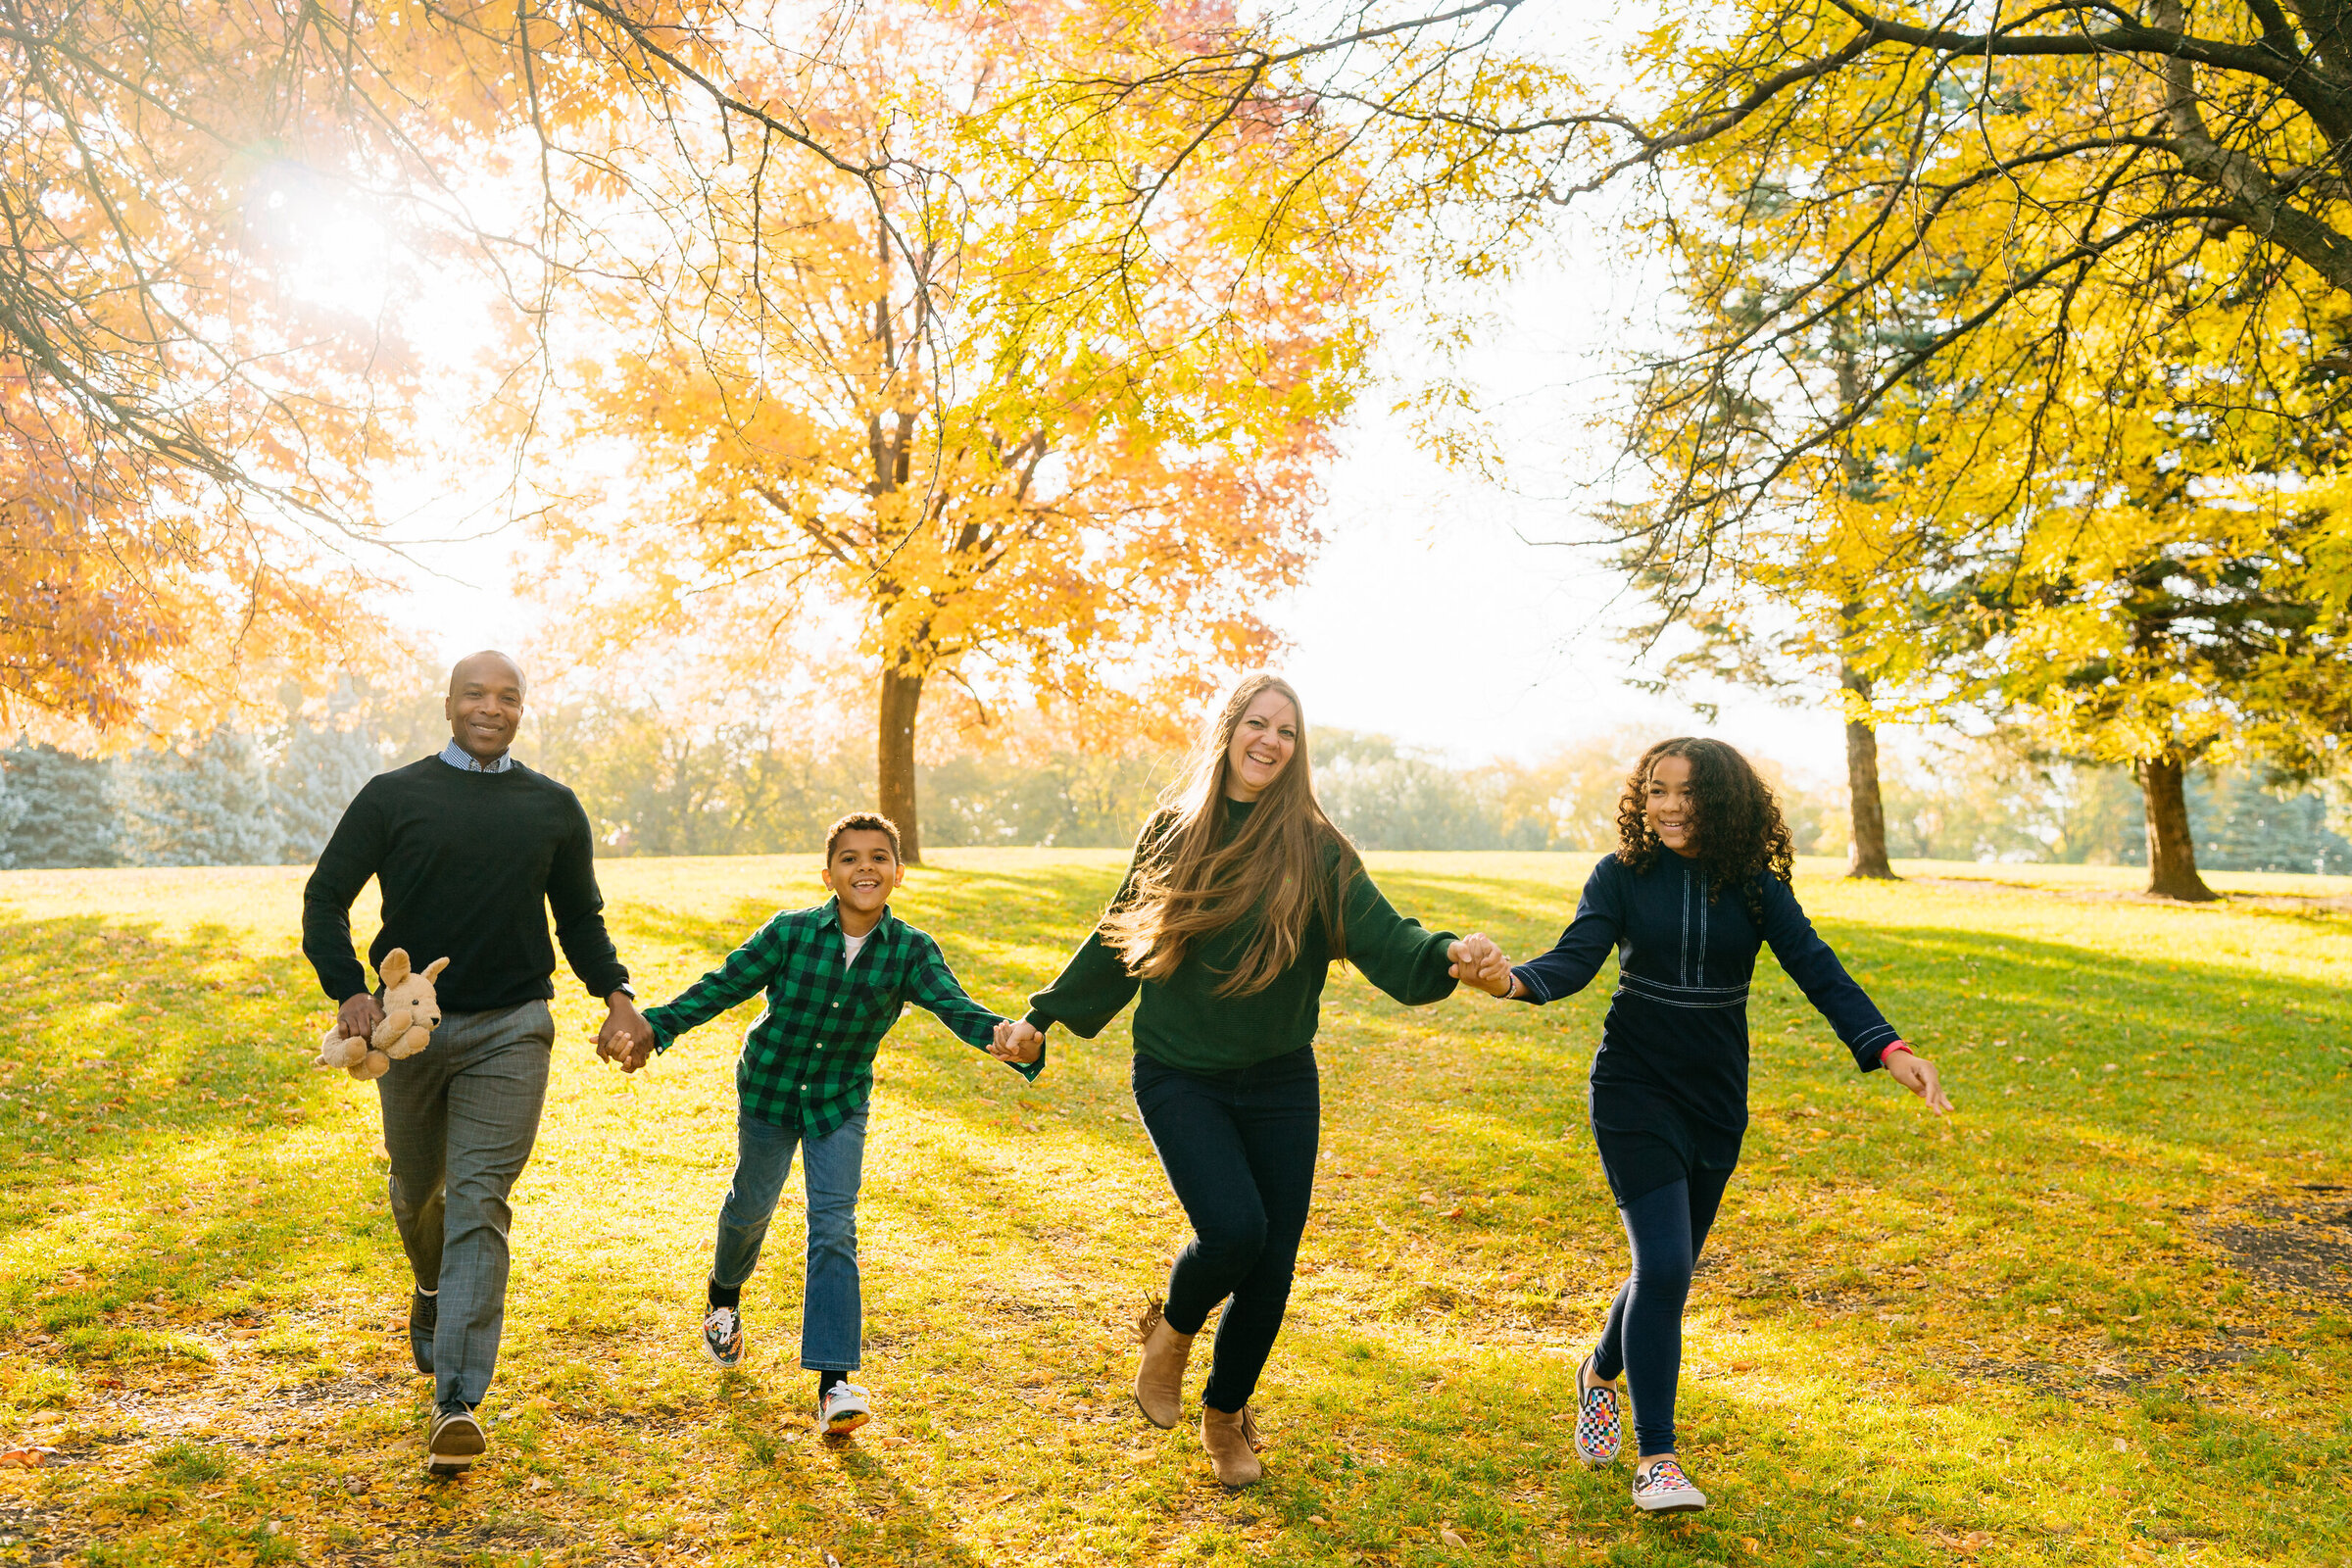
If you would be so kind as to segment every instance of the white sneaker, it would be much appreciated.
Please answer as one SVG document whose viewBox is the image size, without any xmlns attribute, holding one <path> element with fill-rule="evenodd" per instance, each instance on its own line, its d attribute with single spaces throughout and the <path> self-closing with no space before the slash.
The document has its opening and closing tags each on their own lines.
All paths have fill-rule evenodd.
<svg viewBox="0 0 2352 1568">
<path fill-rule="evenodd" d="M 1638 1507 L 1645 1511 L 1660 1512 L 1697 1511 L 1706 1508 L 1706 1497 L 1689 1480 L 1673 1456 L 1658 1458 L 1646 1466 L 1637 1466 L 1633 1482 L 1633 1499 Z"/>
<path fill-rule="evenodd" d="M 867 1422 L 871 1415 L 870 1397 L 866 1390 L 845 1381 L 831 1386 L 820 1401 L 818 1415 L 820 1427 L 828 1437 L 846 1436 Z"/>
</svg>

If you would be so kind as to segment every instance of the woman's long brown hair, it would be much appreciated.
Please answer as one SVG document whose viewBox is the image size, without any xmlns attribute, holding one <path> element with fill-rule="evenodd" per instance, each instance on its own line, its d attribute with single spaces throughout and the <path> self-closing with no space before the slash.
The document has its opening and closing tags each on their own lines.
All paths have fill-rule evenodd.
<svg viewBox="0 0 2352 1568">
<path fill-rule="evenodd" d="M 1762 913 L 1756 879 L 1766 874 L 1786 884 L 1792 879 L 1793 858 L 1791 838 L 1773 791 L 1740 753 L 1723 742 L 1705 738 L 1679 737 L 1655 744 L 1642 755 L 1627 779 L 1617 814 L 1621 839 L 1616 858 L 1635 871 L 1645 870 L 1665 849 L 1646 819 L 1646 791 L 1659 760 L 1678 756 L 1690 762 L 1690 820 L 1699 861 L 1707 876 L 1711 904 L 1726 886 L 1738 889 L 1752 918 L 1761 926 Z"/>
<path fill-rule="evenodd" d="M 1345 956 L 1342 892 L 1360 867 L 1351 846 L 1322 810 L 1313 791 L 1303 710 L 1293 687 L 1275 675 L 1258 673 L 1240 683 L 1199 737 L 1183 776 L 1160 797 L 1161 811 L 1146 831 L 1130 895 L 1106 916 L 1101 932 L 1134 974 L 1151 981 L 1169 978 L 1202 940 L 1247 921 L 1254 925 L 1248 945 L 1215 993 L 1241 998 L 1262 990 L 1298 960 L 1309 924 L 1321 920 L 1334 957 Z M 1250 703 L 1271 690 L 1292 704 L 1298 731 L 1294 754 L 1229 841 L 1224 838 L 1230 745 Z M 1335 876 L 1330 862 L 1335 845 L 1341 860 Z"/>
</svg>

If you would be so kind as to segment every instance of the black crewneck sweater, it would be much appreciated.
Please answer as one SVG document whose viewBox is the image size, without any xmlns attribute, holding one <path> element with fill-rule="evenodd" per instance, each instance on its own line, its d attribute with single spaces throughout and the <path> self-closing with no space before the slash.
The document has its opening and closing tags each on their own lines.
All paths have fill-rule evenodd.
<svg viewBox="0 0 2352 1568">
<path fill-rule="evenodd" d="M 551 908 L 566 960 L 591 994 L 602 999 L 626 984 L 628 977 L 606 928 L 593 868 L 590 821 L 571 790 L 517 763 L 499 774 L 461 770 L 434 757 L 375 777 L 363 787 L 341 818 L 305 888 L 303 948 L 328 997 L 339 1004 L 370 987 L 353 953 L 349 908 L 371 875 L 381 885 L 382 928 L 368 951 L 374 965 L 394 947 L 405 948 L 416 968 L 445 956 L 451 962 L 437 982 L 438 999 L 447 1011 L 491 1010 L 553 997 L 554 959 L 546 915 Z"/>
</svg>

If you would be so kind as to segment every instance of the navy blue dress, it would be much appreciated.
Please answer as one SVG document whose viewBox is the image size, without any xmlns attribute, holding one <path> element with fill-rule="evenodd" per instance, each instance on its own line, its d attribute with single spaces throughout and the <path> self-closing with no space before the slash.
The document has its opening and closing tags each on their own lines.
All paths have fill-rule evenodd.
<svg viewBox="0 0 2352 1568">
<path fill-rule="evenodd" d="M 1613 855 L 1600 860 L 1588 879 L 1574 919 L 1552 950 L 1513 969 L 1532 1003 L 1546 1003 L 1582 991 L 1615 949 L 1621 969 L 1590 1078 L 1592 1126 L 1605 1173 L 1620 1205 L 1696 1171 L 1734 1168 L 1747 1121 L 1748 1034 L 1745 1004 L 1756 957 L 1766 944 L 1866 1072 L 1879 1068 L 1884 1049 L 1899 1037 L 1815 931 L 1788 885 L 1765 874 L 1754 884 L 1763 916 L 1760 931 L 1740 889 L 1725 886 L 1715 898 L 1701 864 L 1661 848 L 1646 870 L 1636 872 Z"/>
</svg>

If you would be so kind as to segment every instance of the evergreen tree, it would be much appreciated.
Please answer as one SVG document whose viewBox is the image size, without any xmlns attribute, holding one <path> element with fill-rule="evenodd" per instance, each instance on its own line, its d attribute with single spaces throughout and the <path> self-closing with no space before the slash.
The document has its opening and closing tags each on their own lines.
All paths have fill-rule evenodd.
<svg viewBox="0 0 2352 1568">
<path fill-rule="evenodd" d="M 315 724 L 291 710 L 280 757 L 270 775 L 270 798 L 280 841 L 280 854 L 293 863 L 307 863 L 317 857 L 358 790 L 379 769 L 378 745 L 371 728 L 353 717 L 355 703 L 339 691 L 323 721 Z"/>
<path fill-rule="evenodd" d="M 119 863 L 119 824 L 110 787 L 110 764 L 100 760 L 80 757 L 20 736 L 15 745 L 0 753 L 0 868 L 37 868 L 106 866 Z"/>
<path fill-rule="evenodd" d="M 2282 799 L 2248 772 L 2230 772 L 2214 781 L 2199 818 L 2201 858 L 2217 869 L 2341 873 L 2352 869 L 2352 844 L 2328 828 L 2326 803 L 2317 792 L 2307 791 Z"/>
<path fill-rule="evenodd" d="M 246 737 L 230 726 L 220 724 L 186 747 L 140 753 L 128 760 L 122 772 L 121 800 L 125 833 L 136 863 L 155 865 L 221 865 L 277 863 L 282 839 L 268 778 Z"/>
</svg>

